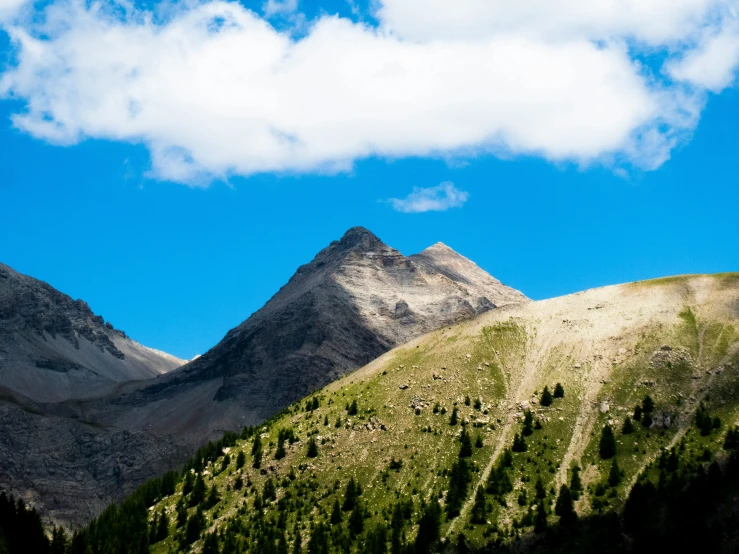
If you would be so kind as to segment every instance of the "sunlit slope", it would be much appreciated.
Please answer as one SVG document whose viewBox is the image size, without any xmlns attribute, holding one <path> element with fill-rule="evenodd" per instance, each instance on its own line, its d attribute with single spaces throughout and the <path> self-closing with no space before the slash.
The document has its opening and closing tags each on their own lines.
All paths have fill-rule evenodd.
<svg viewBox="0 0 739 554">
<path fill-rule="evenodd" d="M 472 321 L 435 331 L 390 352 L 365 367 L 314 394 L 258 429 L 263 450 L 261 467 L 254 468 L 254 437 L 241 440 L 202 471 L 207 491 L 215 487 L 220 499 L 198 505 L 182 495 L 183 483 L 150 510 L 152 521 L 162 512 L 169 513 L 169 537 L 154 544 L 153 551 L 200 549 L 208 532 L 221 531 L 220 540 L 254 546 L 260 523 L 274 518 L 291 546 L 298 531 L 305 545 L 320 522 L 329 522 L 335 502 L 343 503 L 347 484 L 352 477 L 363 487 L 361 502 L 366 509 L 362 533 L 351 539 L 350 511 L 343 512 L 342 524 L 352 541 L 363 541 L 379 522 L 391 523 L 393 506 L 412 498 L 415 508 L 403 531 L 407 541 L 414 540 L 422 504 L 439 501 L 448 513 L 451 466 L 459 459 L 462 426 L 472 438 L 471 479 L 459 515 L 445 515 L 441 535 L 452 537 L 463 530 L 472 545 L 497 537 L 504 541 L 515 533 L 531 533 L 537 502 L 535 484 L 540 479 L 546 497 L 542 500 L 551 508 L 561 484 L 570 482 L 575 464 L 582 468 L 583 493 L 575 505 L 579 515 L 620 506 L 639 473 L 666 448 L 684 439 L 685 456 L 713 456 L 720 451 L 727 426 L 737 421 L 739 406 L 739 273 L 708 276 L 686 276 L 603 288 L 487 313 Z M 523 414 L 529 407 L 538 428 L 525 437 L 527 452 L 513 454 L 512 466 L 507 470 L 514 491 L 488 494 L 484 521 L 471 522 L 476 488 L 491 490 L 489 475 L 522 428 Z M 613 461 L 601 458 L 599 446 L 603 427 L 610 422 L 616 437 L 616 458 L 623 475 L 618 485 L 605 487 Z M 654 402 L 651 428 L 634 421 L 635 433 L 622 434 L 623 421 L 648 394 Z M 190 545 L 185 536 L 188 523 L 176 524 L 178 508 L 190 518 L 200 509 L 206 519 L 200 539 Z M 721 427 L 704 435 L 694 426 L 695 413 L 701 402 L 711 418 L 721 418 Z M 545 385 L 552 391 L 559 382 L 566 393 L 547 407 L 540 406 Z M 280 429 L 291 429 L 298 442 L 284 442 L 285 456 L 275 460 Z M 317 456 L 308 457 L 310 441 L 316 440 Z M 240 451 L 245 452 L 245 465 L 236 467 Z M 450 424 L 455 407 L 459 422 Z"/>
</svg>

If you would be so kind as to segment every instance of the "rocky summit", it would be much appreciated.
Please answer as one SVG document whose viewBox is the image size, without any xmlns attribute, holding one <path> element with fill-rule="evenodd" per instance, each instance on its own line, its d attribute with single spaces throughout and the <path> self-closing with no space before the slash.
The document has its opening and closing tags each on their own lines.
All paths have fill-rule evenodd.
<svg viewBox="0 0 739 554">
<path fill-rule="evenodd" d="M 462 321 L 495 308 L 529 302 L 523 294 L 499 282 L 469 260 L 440 243 L 414 256 L 404 256 L 366 229 L 356 226 L 318 253 L 311 262 L 300 267 L 291 279 L 258 311 L 232 331 L 214 348 L 180 369 L 144 384 L 104 403 L 91 403 L 85 407 L 86 417 L 121 428 L 142 429 L 161 435 L 174 435 L 194 446 L 225 432 L 261 422 L 312 391 L 364 365 L 394 347 L 434 329 Z"/>
</svg>

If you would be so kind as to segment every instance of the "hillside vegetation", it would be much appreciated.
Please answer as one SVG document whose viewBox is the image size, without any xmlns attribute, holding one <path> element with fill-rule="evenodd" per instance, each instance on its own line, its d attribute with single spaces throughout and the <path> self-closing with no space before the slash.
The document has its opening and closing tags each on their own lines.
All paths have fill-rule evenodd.
<svg viewBox="0 0 739 554">
<path fill-rule="evenodd" d="M 645 549 L 700 532 L 716 548 L 732 549 L 738 462 L 731 455 L 739 446 L 739 435 L 733 428 L 739 418 L 739 273 L 709 276 L 687 276 L 615 286 L 489 312 L 472 321 L 435 331 L 387 353 L 367 366 L 305 398 L 258 428 L 250 428 L 201 450 L 184 470 L 147 485 L 120 507 L 113 507 L 73 539 L 72 552 L 190 552 L 314 552 L 425 552 L 437 550 L 556 549 L 588 551 L 590 543 L 602 550 Z"/>
</svg>

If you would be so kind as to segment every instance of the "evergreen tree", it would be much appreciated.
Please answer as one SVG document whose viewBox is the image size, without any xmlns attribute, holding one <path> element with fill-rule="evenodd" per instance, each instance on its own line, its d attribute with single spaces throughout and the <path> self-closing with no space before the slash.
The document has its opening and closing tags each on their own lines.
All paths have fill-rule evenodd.
<svg viewBox="0 0 739 554">
<path fill-rule="evenodd" d="M 456 406 L 452 409 L 452 413 L 450 417 L 450 425 L 452 426 L 456 426 L 458 422 L 458 411 Z"/>
<path fill-rule="evenodd" d="M 475 447 L 478 448 L 482 448 L 484 445 L 482 435 L 478 433 L 476 436 L 475 443 Z"/>
<path fill-rule="evenodd" d="M 456 517 L 460 512 L 462 506 L 468 494 L 469 485 L 471 480 L 470 469 L 466 459 L 460 457 L 453 465 L 450 471 L 450 481 L 447 495 L 446 504 L 447 513 L 449 517 Z"/>
<path fill-rule="evenodd" d="M 157 531 L 156 533 L 155 542 L 159 542 L 167 538 L 169 534 L 169 519 L 166 513 L 162 510 L 158 523 Z"/>
<path fill-rule="evenodd" d="M 193 543 L 199 539 L 202 530 L 205 524 L 205 520 L 203 514 L 202 509 L 198 507 L 198 510 L 191 516 L 188 519 L 183 539 L 185 546 Z"/>
<path fill-rule="evenodd" d="M 263 454 L 261 437 L 258 433 L 255 437 L 251 452 L 253 457 L 253 467 L 257 469 L 261 468 L 262 456 Z"/>
<path fill-rule="evenodd" d="M 574 509 L 574 503 L 569 489 L 567 485 L 562 485 L 559 494 L 555 507 L 555 514 L 559 516 L 561 524 L 567 526 L 577 521 L 577 515 Z"/>
<path fill-rule="evenodd" d="M 642 426 L 646 428 L 650 428 L 653 422 L 652 414 L 648 413 L 644 413 L 642 416 L 641 422 Z"/>
<path fill-rule="evenodd" d="M 200 504 L 205 498 L 206 488 L 205 483 L 203 479 L 202 474 L 198 474 L 190 496 L 189 502 L 189 506 L 196 506 Z"/>
<path fill-rule="evenodd" d="M 276 487 L 273 478 L 269 478 L 264 482 L 263 493 L 263 500 L 266 502 L 276 500 Z"/>
<path fill-rule="evenodd" d="M 602 459 L 609 459 L 614 457 L 616 453 L 616 441 L 611 426 L 607 424 L 603 428 L 599 446 L 599 452 Z"/>
<path fill-rule="evenodd" d="M 478 487 L 476 491 L 474 502 L 471 515 L 471 522 L 478 524 L 485 523 L 487 519 L 487 504 L 485 494 L 482 489 L 482 487 Z"/>
<path fill-rule="evenodd" d="M 636 405 L 634 409 L 633 418 L 634 421 L 641 421 L 643 413 L 641 405 Z"/>
<path fill-rule="evenodd" d="M 527 409 L 524 414 L 523 428 L 522 431 L 523 436 L 530 436 L 533 432 L 533 413 Z"/>
<path fill-rule="evenodd" d="M 352 539 L 360 534 L 361 534 L 364 529 L 365 511 L 361 502 L 357 501 L 351 513 L 348 521 L 348 525 Z"/>
<path fill-rule="evenodd" d="M 206 535 L 203 543 L 202 554 L 219 554 L 218 537 L 216 533 L 210 533 Z"/>
<path fill-rule="evenodd" d="M 539 476 L 535 485 L 536 497 L 537 499 L 542 500 L 546 498 L 547 494 L 546 490 L 542 481 L 540 477 Z"/>
<path fill-rule="evenodd" d="M 245 463 L 245 456 L 243 451 L 239 451 L 239 452 L 236 459 L 236 468 L 239 469 L 243 468 L 243 467 Z"/>
<path fill-rule="evenodd" d="M 467 431 L 466 427 L 463 427 L 460 439 L 461 446 L 460 447 L 459 457 L 464 458 L 471 457 L 473 452 L 472 447 L 471 437 Z"/>
<path fill-rule="evenodd" d="M 501 465 L 504 467 L 512 467 L 513 463 L 513 458 L 512 453 L 510 449 L 504 449 L 501 461 Z"/>
<path fill-rule="evenodd" d="M 554 393 L 554 397 L 555 399 L 564 398 L 565 394 L 565 392 L 563 387 L 561 383 L 557 383 L 555 387 Z"/>
<path fill-rule="evenodd" d="M 333 505 L 332 512 L 330 518 L 330 522 L 333 526 L 341 523 L 343 518 L 342 513 L 341 507 L 338 501 L 339 500 L 335 500 Z"/>
<path fill-rule="evenodd" d="M 205 509 L 207 510 L 212 508 L 220 502 L 220 496 L 217 489 L 215 483 L 211 488 L 207 497 L 205 504 Z"/>
<path fill-rule="evenodd" d="M 615 458 L 614 456 L 608 478 L 609 485 L 612 487 L 618 486 L 621 482 L 623 475 L 618 465 L 616 456 Z"/>
<path fill-rule="evenodd" d="M 302 540 L 301 531 L 298 522 L 296 522 L 294 528 L 294 536 L 295 536 L 293 544 L 292 554 L 302 554 Z"/>
<path fill-rule="evenodd" d="M 632 420 L 629 416 L 627 416 L 624 421 L 622 432 L 625 435 L 632 434 L 635 430 Z"/>
<path fill-rule="evenodd" d="M 324 420 L 324 426 L 329 426 L 329 422 L 328 415 L 325 415 Z"/>
<path fill-rule="evenodd" d="M 522 453 L 527 451 L 528 447 L 523 436 L 516 433 L 513 440 L 512 449 L 513 452 Z"/>
<path fill-rule="evenodd" d="M 655 407 L 652 398 L 648 395 L 647 394 L 642 401 L 642 409 L 643 413 L 648 414 L 654 413 L 653 412 Z"/>
<path fill-rule="evenodd" d="M 308 554 L 329 554 L 329 546 L 328 535 L 325 526 L 320 522 L 313 530 L 308 545 Z"/>
<path fill-rule="evenodd" d="M 359 496 L 356 483 L 352 476 L 349 481 L 346 488 L 342 509 L 345 511 L 349 511 L 353 510 L 357 502 L 358 496 Z"/>
<path fill-rule="evenodd" d="M 541 406 L 548 407 L 552 405 L 553 401 L 553 397 L 547 385 L 546 387 L 545 385 L 540 402 Z"/>
<path fill-rule="evenodd" d="M 541 499 L 538 503 L 535 521 L 534 532 L 540 534 L 546 532 L 548 526 L 547 517 L 547 513 L 546 508 L 544 503 Z"/>
<path fill-rule="evenodd" d="M 318 456 L 318 447 L 316 441 L 314 437 L 311 437 L 311 438 L 308 445 L 307 452 L 307 457 L 312 458 L 314 458 Z"/>
<path fill-rule="evenodd" d="M 274 458 L 278 460 L 284 458 L 286 454 L 284 443 L 284 438 L 281 433 L 278 437 L 277 445 Z"/>
<path fill-rule="evenodd" d="M 728 430 L 722 447 L 726 450 L 735 450 L 739 449 L 739 427 L 735 426 Z"/>
<path fill-rule="evenodd" d="M 314 397 L 312 401 L 312 410 L 316 410 L 319 408 L 320 404 L 318 397 Z"/>
<path fill-rule="evenodd" d="M 358 411 L 358 405 L 356 399 L 354 399 L 349 407 L 348 411 L 348 415 L 353 416 L 353 415 L 357 415 Z"/>
<path fill-rule="evenodd" d="M 440 537 L 441 521 L 442 517 L 440 505 L 436 501 L 432 501 L 422 508 L 422 515 L 418 523 L 418 531 L 414 546 L 415 554 L 429 554 L 433 545 L 437 542 Z"/>
<path fill-rule="evenodd" d="M 572 471 L 572 475 L 570 483 L 570 489 L 573 500 L 578 500 L 583 490 L 583 485 L 580 476 L 580 472 L 581 470 L 579 466 L 575 466 Z"/>
</svg>

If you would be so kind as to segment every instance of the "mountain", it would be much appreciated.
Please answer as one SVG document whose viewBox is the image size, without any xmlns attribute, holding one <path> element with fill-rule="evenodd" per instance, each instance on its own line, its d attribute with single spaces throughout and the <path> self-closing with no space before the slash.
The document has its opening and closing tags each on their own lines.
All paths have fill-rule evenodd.
<svg viewBox="0 0 739 554">
<path fill-rule="evenodd" d="M 624 552 L 689 551 L 736 552 L 739 482 L 739 274 L 683 276 L 601 288 L 544 301 L 523 303 L 425 334 L 382 355 L 371 363 L 300 400 L 267 422 L 201 451 L 179 474 L 149 483 L 121 506 L 110 508 L 80 536 L 81 544 L 113 544 L 139 522 L 130 544 L 152 543 L 151 552 L 293 552 L 298 537 L 308 552 L 455 552 L 454 543 L 464 552 Z"/>
<path fill-rule="evenodd" d="M 92 312 L 84 301 L 73 299 L 43 282 L 15 271 L 6 265 L 0 264 L 0 387 L 6 387 L 38 402 L 56 402 L 104 395 L 111 392 L 121 383 L 155 377 L 183 365 L 184 361 L 162 352 L 148 348 L 134 341 Z"/>
<path fill-rule="evenodd" d="M 122 430 L 81 421 L 69 406 L 78 401 L 108 395 L 127 383 L 155 377 L 181 366 L 183 361 L 135 342 L 91 311 L 83 300 L 74 300 L 45 283 L 17 272 L 0 263 L 0 488 L 17 494 L 34 505 L 54 522 L 82 524 L 112 501 L 119 500 L 145 480 L 160 474 L 180 462 L 184 453 L 174 441 L 134 430 Z"/>
<path fill-rule="evenodd" d="M 427 332 L 471 318 L 492 309 L 529 302 L 524 295 L 502 284 L 473 263 L 441 243 L 408 258 L 362 227 L 356 227 L 318 253 L 310 263 L 301 266 L 285 286 L 258 311 L 226 335 L 220 343 L 200 357 L 181 368 L 113 398 L 87 406 L 83 417 L 120 428 L 139 429 L 162 435 L 174 435 L 195 446 L 224 432 L 261 422 L 299 398 L 365 364 L 394 347 Z"/>
</svg>

